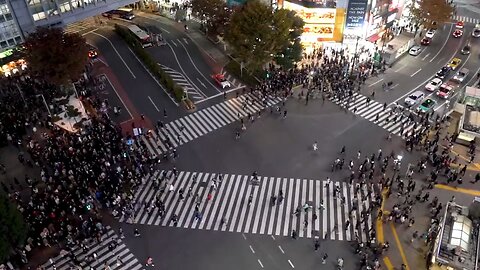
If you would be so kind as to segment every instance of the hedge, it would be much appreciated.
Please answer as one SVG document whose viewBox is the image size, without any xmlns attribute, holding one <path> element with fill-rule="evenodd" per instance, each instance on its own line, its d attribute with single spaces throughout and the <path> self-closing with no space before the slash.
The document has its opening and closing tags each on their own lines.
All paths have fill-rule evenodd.
<svg viewBox="0 0 480 270">
<path fill-rule="evenodd" d="M 137 56 L 144 64 L 150 71 L 154 76 L 158 78 L 159 82 L 171 93 L 178 102 L 182 101 L 185 94 L 185 92 L 182 87 L 176 84 L 173 80 L 157 63 L 151 56 L 142 46 L 140 42 L 125 28 L 115 23 L 115 31 L 119 36 L 123 38 L 125 42 L 129 45 Z"/>
</svg>

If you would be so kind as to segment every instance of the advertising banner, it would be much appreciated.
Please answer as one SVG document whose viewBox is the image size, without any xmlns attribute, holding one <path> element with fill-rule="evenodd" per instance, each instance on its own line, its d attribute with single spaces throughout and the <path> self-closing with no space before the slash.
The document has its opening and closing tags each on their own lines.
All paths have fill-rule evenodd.
<svg viewBox="0 0 480 270">
<path fill-rule="evenodd" d="M 350 0 L 348 6 L 346 18 L 346 23 L 345 28 L 348 29 L 353 29 L 358 30 L 363 29 L 363 24 L 364 26 L 366 11 L 367 13 L 368 0 Z"/>
<path fill-rule="evenodd" d="M 306 8 L 297 4 L 285 1 L 283 5 L 284 9 L 292 10 L 296 12 L 296 14 L 304 20 L 306 24 L 335 24 L 335 19 L 336 9 L 332 8 Z"/>
</svg>

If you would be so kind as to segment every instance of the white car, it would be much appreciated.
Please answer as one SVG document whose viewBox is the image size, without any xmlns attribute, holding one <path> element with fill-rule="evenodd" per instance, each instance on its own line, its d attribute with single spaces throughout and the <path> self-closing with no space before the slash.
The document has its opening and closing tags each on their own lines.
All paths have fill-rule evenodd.
<svg viewBox="0 0 480 270">
<path fill-rule="evenodd" d="M 405 104 L 409 106 L 412 106 L 422 101 L 425 96 L 425 94 L 421 91 L 416 91 L 408 96 L 405 100 Z"/>
<path fill-rule="evenodd" d="M 433 78 L 425 87 L 425 89 L 432 92 L 438 89 L 442 83 L 442 79 L 438 78 Z"/>
<path fill-rule="evenodd" d="M 434 36 L 436 32 L 436 30 L 434 29 L 430 29 L 426 32 L 425 37 L 432 39 Z"/>
<path fill-rule="evenodd" d="M 417 45 L 415 45 L 411 47 L 409 51 L 409 54 L 413 56 L 417 56 L 421 53 L 422 49 L 422 47 Z"/>
</svg>

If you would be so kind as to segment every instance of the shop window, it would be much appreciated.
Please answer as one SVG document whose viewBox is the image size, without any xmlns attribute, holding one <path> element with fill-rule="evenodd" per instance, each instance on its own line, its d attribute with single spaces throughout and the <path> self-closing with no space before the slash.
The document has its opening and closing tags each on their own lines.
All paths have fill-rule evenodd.
<svg viewBox="0 0 480 270">
<path fill-rule="evenodd" d="M 5 17 L 2 15 L 0 15 L 0 23 L 2 23 L 6 21 Z"/>
<path fill-rule="evenodd" d="M 7 48 L 8 46 L 7 42 L 5 41 L 1 41 L 0 43 L 0 47 L 3 48 Z"/>
<path fill-rule="evenodd" d="M 22 38 L 20 36 L 16 36 L 18 37 L 15 37 L 15 41 L 17 45 L 18 44 L 22 43 Z"/>
</svg>

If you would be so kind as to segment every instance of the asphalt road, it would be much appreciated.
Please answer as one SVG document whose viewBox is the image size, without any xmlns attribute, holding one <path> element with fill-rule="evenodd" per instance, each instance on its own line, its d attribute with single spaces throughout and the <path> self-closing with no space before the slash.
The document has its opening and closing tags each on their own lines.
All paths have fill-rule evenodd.
<svg viewBox="0 0 480 270">
<path fill-rule="evenodd" d="M 163 110 L 166 109 L 168 114 L 172 116 L 182 115 L 184 111 L 178 110 L 178 106 L 165 92 L 162 86 L 157 83 L 134 54 L 123 40 L 110 29 L 109 28 L 98 29 L 85 35 L 86 39 L 98 49 L 102 58 L 104 58 L 109 66 L 118 78 L 121 84 L 127 92 L 129 98 L 139 113 L 144 115 L 154 121 L 163 117 Z"/>
</svg>

